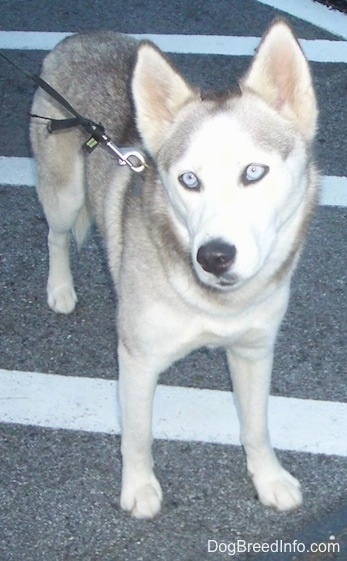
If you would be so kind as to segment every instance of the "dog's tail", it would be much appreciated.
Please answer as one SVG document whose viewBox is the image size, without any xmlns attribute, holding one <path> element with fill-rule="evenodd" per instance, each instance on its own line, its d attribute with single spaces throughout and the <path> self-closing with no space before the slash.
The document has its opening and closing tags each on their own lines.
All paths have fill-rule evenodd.
<svg viewBox="0 0 347 561">
<path fill-rule="evenodd" d="M 79 250 L 80 249 L 86 237 L 88 232 L 91 225 L 91 216 L 86 204 L 84 204 L 80 210 L 78 214 L 74 225 L 72 231 L 77 244 Z"/>
</svg>

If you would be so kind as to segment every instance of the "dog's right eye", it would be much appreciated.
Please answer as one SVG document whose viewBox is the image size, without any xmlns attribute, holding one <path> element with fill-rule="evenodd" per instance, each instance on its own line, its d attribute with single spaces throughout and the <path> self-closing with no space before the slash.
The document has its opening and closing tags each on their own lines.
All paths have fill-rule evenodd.
<svg viewBox="0 0 347 561">
<path fill-rule="evenodd" d="M 196 175 L 192 172 L 188 171 L 183 173 L 178 177 L 178 179 L 181 185 L 187 189 L 192 190 L 199 191 L 201 186 L 200 181 Z"/>
</svg>

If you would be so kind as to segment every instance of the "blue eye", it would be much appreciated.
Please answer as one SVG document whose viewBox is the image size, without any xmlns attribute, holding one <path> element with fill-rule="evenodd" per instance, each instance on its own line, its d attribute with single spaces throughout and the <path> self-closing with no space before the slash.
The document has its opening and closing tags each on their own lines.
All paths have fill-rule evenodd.
<svg viewBox="0 0 347 561">
<path fill-rule="evenodd" d="M 241 181 L 245 187 L 246 186 L 259 181 L 267 174 L 269 170 L 269 166 L 261 164 L 252 163 L 246 167 L 242 173 L 241 177 Z"/>
<path fill-rule="evenodd" d="M 192 190 L 196 190 L 196 191 L 200 190 L 201 185 L 200 181 L 196 175 L 192 172 L 188 171 L 183 173 L 178 177 L 178 179 L 181 185 L 187 189 Z"/>
</svg>

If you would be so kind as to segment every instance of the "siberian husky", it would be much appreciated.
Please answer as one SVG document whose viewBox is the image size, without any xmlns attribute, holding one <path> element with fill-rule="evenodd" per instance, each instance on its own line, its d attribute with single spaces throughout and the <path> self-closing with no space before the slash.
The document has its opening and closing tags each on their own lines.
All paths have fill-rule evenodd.
<svg viewBox="0 0 347 561">
<path fill-rule="evenodd" d="M 37 191 L 49 225 L 48 242 L 49 251 L 48 304 L 55 312 L 67 314 L 75 309 L 76 297 L 69 265 L 70 232 L 81 244 L 91 220 L 95 220 L 104 238 L 111 272 L 118 296 L 119 395 L 122 419 L 122 476 L 121 507 L 137 518 L 153 518 L 160 510 L 163 491 L 154 473 L 151 449 L 152 402 L 159 374 L 177 360 L 201 346 L 223 346 L 226 350 L 241 427 L 241 440 L 247 459 L 247 467 L 261 502 L 284 512 L 298 507 L 302 500 L 299 482 L 281 466 L 271 446 L 267 426 L 267 404 L 276 335 L 287 307 L 290 281 L 317 198 L 317 174 L 312 160 L 311 147 L 316 127 L 317 109 L 309 66 L 287 22 L 278 19 L 271 24 L 237 90 L 220 95 L 204 95 L 184 79 L 155 45 L 112 32 L 80 33 L 65 39 L 44 59 L 42 77 L 54 87 L 83 115 L 102 124 L 118 146 L 140 146 L 146 153 L 147 166 L 141 177 L 126 166 L 118 166 L 113 154 L 104 146 L 85 156 L 82 147 L 87 134 L 78 128 L 49 134 L 43 122 L 35 118 L 31 121 L 31 139 L 38 172 Z M 32 111 L 53 118 L 65 118 L 71 115 L 40 88 L 35 94 Z"/>
</svg>

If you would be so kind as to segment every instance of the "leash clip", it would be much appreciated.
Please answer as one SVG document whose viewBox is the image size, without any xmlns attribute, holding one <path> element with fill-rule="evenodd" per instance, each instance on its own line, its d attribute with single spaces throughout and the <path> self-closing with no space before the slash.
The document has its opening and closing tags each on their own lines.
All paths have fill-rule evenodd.
<svg viewBox="0 0 347 561">
<path fill-rule="evenodd" d="M 104 127 L 101 125 L 97 125 L 90 121 L 85 127 L 91 135 L 91 136 L 84 145 L 84 149 L 89 153 L 93 151 L 97 147 L 99 143 L 106 146 L 117 156 L 119 165 L 121 166 L 128 165 L 133 172 L 141 173 L 147 165 L 144 156 L 142 152 L 131 147 L 123 147 L 121 148 L 116 145 L 106 133 Z"/>
<path fill-rule="evenodd" d="M 123 147 L 121 148 L 117 147 L 107 135 L 103 135 L 102 138 L 108 148 L 117 155 L 119 165 L 123 166 L 128 165 L 133 172 L 140 173 L 147 167 L 146 163 L 145 158 L 142 152 L 133 149 L 128 147 Z"/>
</svg>

